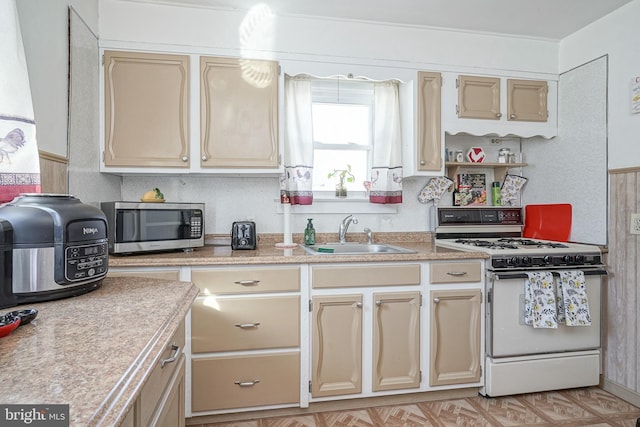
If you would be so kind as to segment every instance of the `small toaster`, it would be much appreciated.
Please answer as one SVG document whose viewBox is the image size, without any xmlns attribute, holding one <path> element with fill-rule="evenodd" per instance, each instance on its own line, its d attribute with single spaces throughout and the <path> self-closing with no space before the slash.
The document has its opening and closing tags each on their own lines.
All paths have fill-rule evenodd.
<svg viewBox="0 0 640 427">
<path fill-rule="evenodd" d="M 233 250 L 255 250 L 257 245 L 257 237 L 256 233 L 255 222 L 251 221 L 237 221 L 232 224 L 231 241 L 231 246 Z"/>
</svg>

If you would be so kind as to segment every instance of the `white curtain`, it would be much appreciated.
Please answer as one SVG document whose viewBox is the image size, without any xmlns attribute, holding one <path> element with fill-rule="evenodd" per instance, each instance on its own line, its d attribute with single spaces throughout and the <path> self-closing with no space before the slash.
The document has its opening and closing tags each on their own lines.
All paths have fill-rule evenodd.
<svg viewBox="0 0 640 427">
<path fill-rule="evenodd" d="M 312 204 L 313 198 L 312 186 L 313 166 L 312 100 L 311 89 L 311 79 L 307 76 L 291 76 L 285 75 L 285 95 L 284 166 L 284 174 L 280 179 L 280 193 L 281 203 L 308 205 Z"/>
<path fill-rule="evenodd" d="M 0 68 L 0 203 L 10 201 L 19 194 L 40 192 L 40 174 L 38 148 L 36 142 L 36 129 L 27 69 L 15 0 L 0 0 L 0 57 L 2 61 Z"/>
<path fill-rule="evenodd" d="M 399 96 L 398 83 L 394 81 L 375 82 L 374 91 L 374 123 L 373 148 L 373 160 L 371 176 L 370 202 L 384 204 L 402 203 L 402 180 L 403 176 L 402 161 L 402 146 L 399 103 Z"/>
</svg>

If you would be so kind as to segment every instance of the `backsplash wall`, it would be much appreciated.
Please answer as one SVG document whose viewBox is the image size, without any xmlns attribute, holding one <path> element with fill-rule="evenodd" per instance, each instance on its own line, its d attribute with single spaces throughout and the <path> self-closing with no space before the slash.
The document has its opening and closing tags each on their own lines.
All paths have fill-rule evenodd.
<svg viewBox="0 0 640 427">
<path fill-rule="evenodd" d="M 283 217 L 279 210 L 279 179 L 275 177 L 169 176 L 124 176 L 121 185 L 122 200 L 137 201 L 148 190 L 157 187 L 163 192 L 167 201 L 186 202 L 201 202 L 206 203 L 205 234 L 230 234 L 232 222 L 240 220 L 255 220 L 258 233 L 283 233 Z M 332 205 L 333 211 L 338 213 L 296 213 L 296 206 L 292 206 L 291 229 L 293 233 L 302 233 L 307 222 L 307 218 L 312 218 L 318 233 L 337 233 L 340 221 L 349 213 L 353 213 L 360 220 L 349 228 L 351 233 L 361 232 L 368 227 L 375 233 L 397 231 L 428 231 L 428 205 L 419 203 L 417 198 L 419 191 L 428 183 L 429 177 L 421 178 L 405 178 L 403 182 L 403 203 L 399 205 L 388 205 L 383 210 L 397 210 L 397 213 L 381 212 L 380 206 L 364 202 L 358 203 L 357 210 L 352 212 L 338 205 L 339 201 Z"/>
</svg>

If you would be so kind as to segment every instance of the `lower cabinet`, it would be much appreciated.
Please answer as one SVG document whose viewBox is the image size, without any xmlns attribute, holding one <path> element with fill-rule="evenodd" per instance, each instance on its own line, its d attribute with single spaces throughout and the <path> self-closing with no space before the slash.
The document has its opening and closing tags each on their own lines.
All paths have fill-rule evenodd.
<svg viewBox="0 0 640 427">
<path fill-rule="evenodd" d="M 429 385 L 436 386 L 477 383 L 481 380 L 482 304 L 482 265 L 480 261 L 460 262 L 432 263 L 430 267 L 430 315 L 429 324 L 430 348 Z"/>
<path fill-rule="evenodd" d="M 185 356 L 183 352 L 185 344 L 185 325 L 183 321 L 176 331 L 158 359 L 145 383 L 139 396 L 136 400 L 133 407 L 123 421 L 122 425 L 126 427 L 184 427 L 186 415 L 185 408 Z"/>
<path fill-rule="evenodd" d="M 263 407 L 273 405 L 300 406 L 300 275 L 300 266 L 265 266 L 214 268 L 192 268 L 191 280 L 202 290 L 192 306 L 191 315 L 191 408 L 193 416 L 229 412 L 242 408 Z"/>
<path fill-rule="evenodd" d="M 416 264 L 408 265 L 312 267 L 312 287 L 317 295 L 312 296 L 311 336 L 311 396 L 315 398 L 419 388 L 421 380 L 420 357 L 421 292 L 417 289 L 420 282 L 420 266 Z M 413 287 L 417 290 L 393 291 L 390 287 Z M 377 282 L 386 289 L 375 288 Z M 363 372 L 363 366 L 371 371 Z"/>
</svg>

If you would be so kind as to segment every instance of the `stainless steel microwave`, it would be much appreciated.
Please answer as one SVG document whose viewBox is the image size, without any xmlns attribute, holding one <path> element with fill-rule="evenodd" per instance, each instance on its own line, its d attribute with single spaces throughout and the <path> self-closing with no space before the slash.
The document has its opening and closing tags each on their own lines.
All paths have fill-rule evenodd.
<svg viewBox="0 0 640 427">
<path fill-rule="evenodd" d="M 154 251 L 187 250 L 204 246 L 204 217 L 205 205 L 201 203 L 154 203 L 116 201 L 101 203 L 101 209 L 106 215 L 108 227 L 108 244 L 110 253 L 119 254 Z"/>
</svg>

